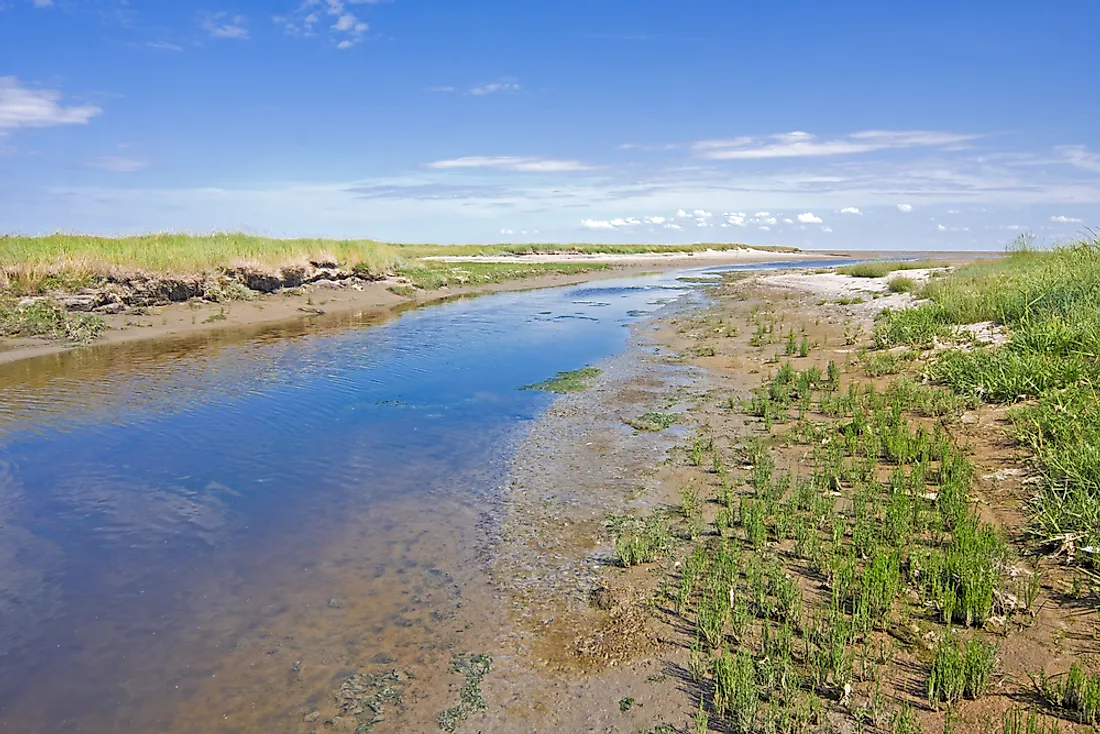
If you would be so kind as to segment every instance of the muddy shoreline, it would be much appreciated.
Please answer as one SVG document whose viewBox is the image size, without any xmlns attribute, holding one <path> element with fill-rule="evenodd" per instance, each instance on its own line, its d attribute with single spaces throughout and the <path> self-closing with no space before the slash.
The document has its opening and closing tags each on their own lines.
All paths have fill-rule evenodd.
<svg viewBox="0 0 1100 734">
<path fill-rule="evenodd" d="M 348 276 L 324 278 L 279 291 L 276 283 L 252 283 L 258 287 L 275 291 L 270 293 L 256 292 L 252 300 L 233 300 L 218 302 L 196 299 L 171 302 L 164 305 L 143 307 L 117 313 L 100 313 L 107 326 L 101 337 L 91 344 L 91 348 L 113 344 L 175 338 L 236 328 L 283 324 L 329 316 L 361 312 L 379 317 L 407 308 L 457 297 L 559 286 L 673 269 L 718 265 L 765 263 L 792 259 L 791 254 L 733 252 L 727 255 L 698 259 L 690 255 L 656 261 L 632 258 L 615 261 L 605 269 L 575 274 L 556 274 L 468 287 L 446 287 L 432 291 L 418 291 L 411 295 L 400 295 L 390 290 L 398 281 L 370 281 Z M 0 338 L 0 364 L 77 349 L 88 348 L 49 338 L 26 337 L 22 338 Z M 799 253 L 799 259 L 830 258 L 832 253 Z"/>
<path fill-rule="evenodd" d="M 743 319 L 758 312 L 783 314 L 784 324 L 800 324 L 820 350 L 799 364 L 838 362 L 846 373 L 860 371 L 858 347 L 866 343 L 876 313 L 884 306 L 900 307 L 912 302 L 908 294 L 891 294 L 875 279 L 848 279 L 850 292 L 838 289 L 836 276 L 793 270 L 733 277 L 713 290 L 710 302 L 685 306 L 638 326 L 629 351 L 600 365 L 605 371 L 588 391 L 559 398 L 519 445 L 504 492 L 500 537 L 490 571 L 508 612 L 509 630 L 496 651 L 510 663 L 486 678 L 483 686 L 489 709 L 471 720 L 467 731 L 590 731 L 613 732 L 688 731 L 701 702 L 709 707 L 712 691 L 691 673 L 693 631 L 673 609 L 666 588 L 675 582 L 687 541 L 657 561 L 623 569 L 615 558 L 613 518 L 662 511 L 676 515 L 684 486 L 706 489 L 718 481 L 713 473 L 689 459 L 689 447 L 696 437 L 709 436 L 717 455 L 739 457 L 750 439 L 761 435 L 760 421 L 745 414 L 740 405 L 774 368 L 776 346 L 756 347 Z M 1017 562 L 1023 578 L 1042 565 L 1043 587 L 1026 623 L 1001 621 L 997 672 L 992 690 L 981 699 L 958 703 L 951 715 L 955 731 L 986 731 L 988 722 L 1029 697 L 1028 671 L 1064 672 L 1073 657 L 1095 653 L 1091 632 L 1099 620 L 1095 611 L 1066 600 L 1067 573 L 1040 559 Z M 974 487 L 979 515 L 1020 539 L 1028 490 L 1026 464 L 1008 436 L 1003 408 L 983 406 L 966 411 L 948 430 L 971 454 L 977 477 Z M 893 664 L 884 659 L 875 688 L 861 682 L 850 695 L 825 700 L 814 730 L 857 731 L 857 722 L 884 707 L 907 707 L 925 732 L 944 728 L 946 711 L 923 700 L 924 667 L 938 633 L 921 625 L 919 632 L 893 640 Z M 660 432 L 635 431 L 625 421 L 650 411 L 680 413 L 679 422 Z M 793 571 L 809 608 L 822 603 L 819 582 L 812 573 Z M 777 468 L 797 473 L 805 457 L 794 447 L 777 454 Z M 713 522 L 715 507 L 704 507 L 704 518 Z M 713 717 L 709 731 L 727 731 Z M 846 304 L 859 293 L 867 301 Z"/>
</svg>

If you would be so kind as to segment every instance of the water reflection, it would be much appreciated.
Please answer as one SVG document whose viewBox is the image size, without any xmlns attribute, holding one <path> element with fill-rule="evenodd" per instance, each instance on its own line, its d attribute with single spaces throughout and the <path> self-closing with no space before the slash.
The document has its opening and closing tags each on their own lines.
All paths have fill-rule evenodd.
<svg viewBox="0 0 1100 734">
<path fill-rule="evenodd" d="M 621 350 L 629 325 L 667 299 L 694 292 L 672 274 L 463 300 L 391 316 L 369 312 L 58 354 L 0 368 L 0 729 L 23 732 L 296 731 L 303 709 L 316 704 L 343 675 L 379 662 L 436 669 L 452 630 L 443 622 L 492 603 L 475 561 L 485 551 L 492 498 L 516 433 L 548 403 L 548 395 L 517 389 Z"/>
</svg>

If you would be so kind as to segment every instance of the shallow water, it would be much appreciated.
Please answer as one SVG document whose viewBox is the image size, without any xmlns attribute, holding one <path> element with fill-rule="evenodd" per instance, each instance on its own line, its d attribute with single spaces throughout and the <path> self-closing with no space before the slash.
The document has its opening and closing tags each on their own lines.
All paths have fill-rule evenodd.
<svg viewBox="0 0 1100 734">
<path fill-rule="evenodd" d="M 298 731 L 303 717 L 349 675 L 372 665 L 437 668 L 472 613 L 491 602 L 480 571 L 492 546 L 493 503 L 513 442 L 552 397 L 520 388 L 623 350 L 631 324 L 700 286 L 676 281 L 681 272 L 461 300 L 390 316 L 367 313 L 155 343 L 101 347 L 0 366 L 0 729 L 13 732 Z"/>
</svg>

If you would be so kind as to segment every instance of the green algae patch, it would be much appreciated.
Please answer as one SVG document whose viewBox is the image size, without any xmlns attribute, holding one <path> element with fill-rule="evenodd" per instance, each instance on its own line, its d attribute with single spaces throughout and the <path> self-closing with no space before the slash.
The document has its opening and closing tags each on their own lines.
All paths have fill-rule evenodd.
<svg viewBox="0 0 1100 734">
<path fill-rule="evenodd" d="M 592 381 L 601 374 L 601 369 L 592 367 L 587 367 L 577 370 L 561 372 L 549 379 L 542 382 L 527 386 L 523 390 L 538 390 L 555 393 L 567 393 L 584 391 L 590 387 Z"/>
</svg>

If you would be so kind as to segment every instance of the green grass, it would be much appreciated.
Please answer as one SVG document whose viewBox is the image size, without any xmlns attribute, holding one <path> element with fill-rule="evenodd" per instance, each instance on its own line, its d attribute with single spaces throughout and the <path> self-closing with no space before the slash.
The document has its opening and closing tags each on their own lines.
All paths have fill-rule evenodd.
<svg viewBox="0 0 1100 734">
<path fill-rule="evenodd" d="M 1046 676 L 1044 672 L 1032 677 L 1038 692 L 1043 699 L 1054 708 L 1072 715 L 1079 721 L 1086 724 L 1096 724 L 1100 719 L 1100 675 L 1086 672 L 1078 663 L 1074 662 L 1069 672 L 1061 676 Z"/>
<path fill-rule="evenodd" d="M 330 262 L 349 268 L 357 267 L 373 275 L 391 274 L 403 260 L 401 248 L 370 240 L 282 239 L 235 233 L 217 233 L 206 235 L 159 234 L 114 238 L 59 234 L 39 237 L 0 236 L 0 259 L 10 287 L 21 292 L 35 292 L 50 284 L 79 283 L 120 271 L 183 275 L 215 272 L 244 265 L 272 268 L 316 262 Z"/>
<path fill-rule="evenodd" d="M 567 393 L 585 391 L 590 385 L 591 381 L 601 374 L 601 369 L 592 367 L 586 367 L 577 370 L 562 372 L 547 380 L 525 387 L 526 390 L 539 390 L 556 393 Z"/>
<path fill-rule="evenodd" d="M 928 700 L 933 703 L 944 702 L 950 705 L 964 698 L 978 699 L 986 689 L 996 661 L 996 647 L 973 638 L 962 647 L 948 635 L 936 645 L 933 662 L 926 687 Z"/>
<path fill-rule="evenodd" d="M 1048 538 L 1073 533 L 1084 536 L 1084 544 L 1100 544 L 1100 402 L 1095 387 L 1100 379 L 1100 241 L 1086 241 L 1045 252 L 1016 247 L 1001 259 L 975 263 L 929 283 L 921 294 L 930 301 L 920 307 L 884 313 L 875 330 L 876 346 L 885 347 L 903 344 L 924 348 L 964 324 L 992 322 L 1006 329 L 1008 342 L 1000 346 L 981 346 L 948 351 L 937 356 L 927 370 L 927 377 L 970 399 L 996 403 L 1029 402 L 1012 414 L 1017 438 L 1033 452 L 1045 479 L 1032 505 L 1033 530 Z"/>
<path fill-rule="evenodd" d="M 894 293 L 909 293 L 915 290 L 916 286 L 916 281 L 907 276 L 895 276 L 888 281 L 887 285 L 889 290 Z"/>
<path fill-rule="evenodd" d="M 9 307 L 0 304 L 0 336 L 13 337 L 40 336 L 66 340 L 80 344 L 86 344 L 96 339 L 107 326 L 101 317 L 97 315 L 80 313 L 68 313 L 59 305 L 47 299 L 22 307 L 15 306 Z"/>
<path fill-rule="evenodd" d="M 836 273 L 862 278 L 882 278 L 894 271 L 936 268 L 947 267 L 947 263 L 932 260 L 910 261 L 896 261 L 880 260 L 838 267 Z"/>
</svg>

